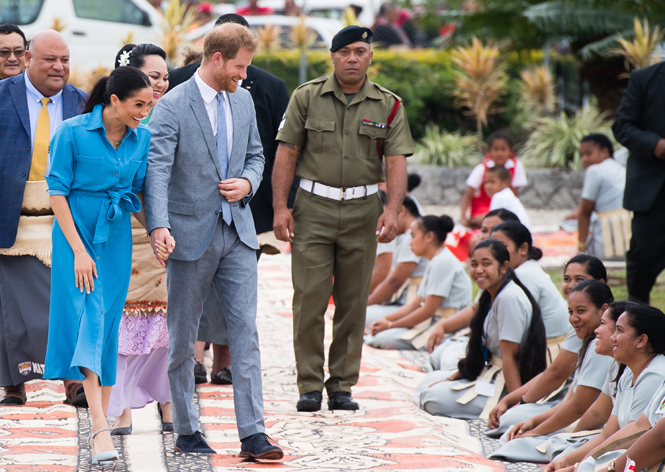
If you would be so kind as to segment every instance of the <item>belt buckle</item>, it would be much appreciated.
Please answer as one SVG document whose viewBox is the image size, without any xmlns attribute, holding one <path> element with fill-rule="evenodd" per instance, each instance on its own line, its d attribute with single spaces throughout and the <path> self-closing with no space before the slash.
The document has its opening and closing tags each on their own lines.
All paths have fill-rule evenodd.
<svg viewBox="0 0 665 472">
<path fill-rule="evenodd" d="M 340 188 L 340 202 L 341 202 L 345 201 L 345 197 L 346 189 L 344 188 Z"/>
</svg>

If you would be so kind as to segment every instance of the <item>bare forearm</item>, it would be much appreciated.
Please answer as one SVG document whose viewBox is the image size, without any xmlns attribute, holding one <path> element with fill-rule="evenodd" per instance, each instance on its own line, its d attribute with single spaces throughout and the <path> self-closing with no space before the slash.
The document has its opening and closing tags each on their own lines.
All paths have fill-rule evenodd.
<svg viewBox="0 0 665 472">
<path fill-rule="evenodd" d="M 516 357 L 509 357 L 503 360 L 503 372 L 506 385 L 508 392 L 514 391 L 520 388 L 521 384 L 521 380 L 518 366 Z"/>
<path fill-rule="evenodd" d="M 635 461 L 635 470 L 643 470 L 665 459 L 665 422 L 659 421 L 653 429 L 642 436 L 621 456 L 621 468 L 615 468 L 619 471 L 624 469 L 626 456 Z M 619 459 L 615 462 L 619 465 Z"/>
<path fill-rule="evenodd" d="M 578 240 L 581 242 L 586 242 L 589 233 L 590 219 L 590 214 L 585 213 L 580 211 L 578 218 Z"/>
<path fill-rule="evenodd" d="M 145 214 L 145 206 L 144 202 L 143 193 L 137 193 L 136 195 L 139 199 L 141 203 L 141 209 L 138 213 L 133 213 L 134 216 L 137 220 L 143 227 L 147 229 L 147 224 Z"/>
<path fill-rule="evenodd" d="M 397 215 L 402 205 L 406 193 L 407 181 L 406 158 L 403 156 L 392 156 L 385 159 L 386 167 L 386 184 L 388 197 L 387 210 Z"/>
<path fill-rule="evenodd" d="M 461 203 L 461 219 L 463 220 L 470 216 L 468 212 L 475 190 L 473 188 L 469 187 L 464 195 L 463 195 Z"/>
<path fill-rule="evenodd" d="M 372 291 L 368 301 L 368 305 L 383 303 L 392 297 L 400 288 L 403 284 L 405 280 L 398 280 L 392 272 Z"/>
<path fill-rule="evenodd" d="M 86 252 L 85 247 L 79 235 L 75 225 L 69 205 L 65 196 L 55 195 L 50 197 L 50 203 L 61 230 L 65 236 L 70 246 L 75 254 Z"/>
<path fill-rule="evenodd" d="M 550 434 L 568 426 L 580 418 L 593 401 L 589 402 L 581 401 L 574 396 L 570 400 L 561 405 L 556 414 L 552 415 L 548 420 L 542 423 L 532 431 L 537 435 L 541 435 Z"/>
<path fill-rule="evenodd" d="M 405 316 L 394 322 L 392 326 L 393 328 L 402 327 L 410 328 L 415 326 L 424 321 L 434 316 L 434 312 L 432 312 L 424 307 L 426 306 L 422 306 Z"/>
<path fill-rule="evenodd" d="M 296 164 L 302 147 L 293 145 L 289 143 L 280 142 L 277 149 L 276 154 L 274 167 L 272 173 L 273 201 L 273 207 L 275 210 L 287 208 L 288 195 L 295 175 Z"/>
</svg>

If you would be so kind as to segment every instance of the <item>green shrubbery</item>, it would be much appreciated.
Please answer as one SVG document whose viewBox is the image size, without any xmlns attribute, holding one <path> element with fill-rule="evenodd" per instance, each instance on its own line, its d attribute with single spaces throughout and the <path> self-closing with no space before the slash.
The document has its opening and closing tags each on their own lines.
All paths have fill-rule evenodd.
<svg viewBox="0 0 665 472">
<path fill-rule="evenodd" d="M 473 119 L 465 115 L 453 105 L 452 80 L 454 70 L 450 52 L 429 49 L 408 51 L 375 51 L 373 61 L 369 71 L 371 79 L 401 96 L 405 105 L 414 140 L 420 140 L 425 136 L 427 125 L 435 124 L 448 131 L 456 131 L 463 134 L 475 131 L 476 125 Z M 283 50 L 267 58 L 263 53 L 253 59 L 253 64 L 266 70 L 285 80 L 291 93 L 298 85 L 299 55 L 297 51 Z M 515 87 L 510 87 L 506 100 L 506 112 L 490 117 L 487 131 L 511 126 L 517 108 L 513 105 L 519 98 L 519 90 Z M 329 52 L 310 51 L 308 55 L 308 80 L 333 72 Z M 511 78 L 518 78 L 521 70 L 543 59 L 540 51 L 528 54 L 506 56 L 507 71 Z"/>
</svg>

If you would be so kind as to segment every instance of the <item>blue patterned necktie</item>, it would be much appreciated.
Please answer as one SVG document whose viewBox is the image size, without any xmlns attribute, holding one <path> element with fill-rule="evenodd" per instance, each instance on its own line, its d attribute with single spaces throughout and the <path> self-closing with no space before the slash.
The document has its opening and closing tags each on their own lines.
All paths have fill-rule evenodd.
<svg viewBox="0 0 665 472">
<path fill-rule="evenodd" d="M 228 164 L 228 147 L 227 138 L 226 117 L 225 112 L 223 92 L 217 92 L 217 147 L 221 173 L 221 179 L 224 180 L 227 178 Z M 225 223 L 230 226 L 232 222 L 232 217 L 230 205 L 226 198 L 222 196 L 222 203 L 221 205 L 222 217 Z"/>
</svg>

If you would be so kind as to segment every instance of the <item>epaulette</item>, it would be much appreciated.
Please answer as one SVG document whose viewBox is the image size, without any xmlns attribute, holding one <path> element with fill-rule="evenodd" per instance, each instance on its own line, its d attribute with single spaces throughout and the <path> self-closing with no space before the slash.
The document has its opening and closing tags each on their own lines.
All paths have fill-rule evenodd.
<svg viewBox="0 0 665 472">
<path fill-rule="evenodd" d="M 381 91 L 388 94 L 392 95 L 397 101 L 402 102 L 402 101 L 401 97 L 384 87 L 376 83 L 372 82 L 373 85 Z"/>
<path fill-rule="evenodd" d="M 297 90 L 306 86 L 315 84 L 319 84 L 326 81 L 328 78 L 328 76 L 324 76 L 317 78 L 304 83 L 297 87 L 295 90 Z"/>
</svg>

